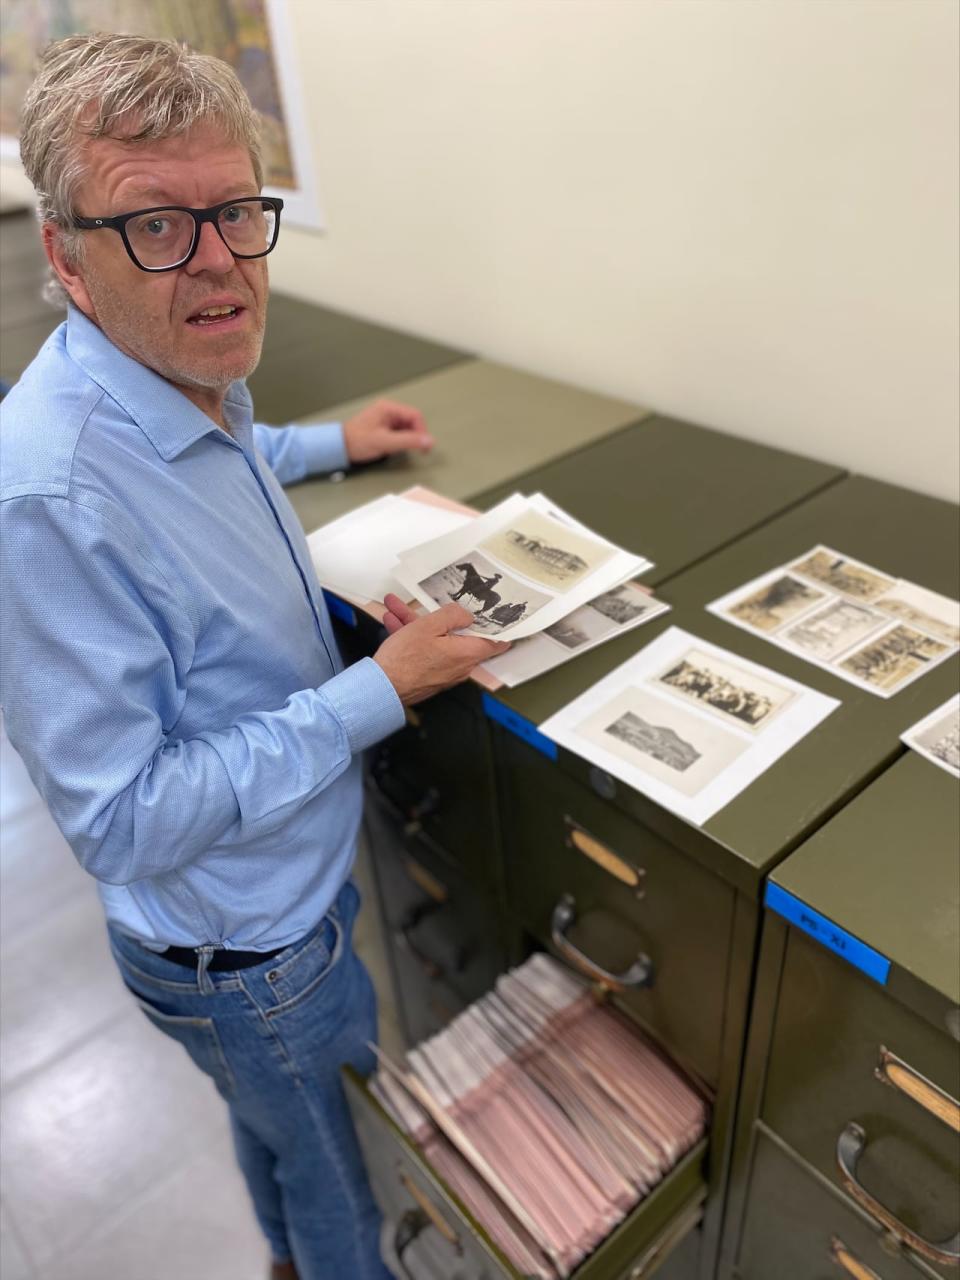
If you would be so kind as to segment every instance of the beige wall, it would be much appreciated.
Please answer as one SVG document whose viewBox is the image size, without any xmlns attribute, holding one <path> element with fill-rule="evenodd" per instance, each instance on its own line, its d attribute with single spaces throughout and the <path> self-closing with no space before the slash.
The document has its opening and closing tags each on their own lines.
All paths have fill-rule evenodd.
<svg viewBox="0 0 960 1280">
<path fill-rule="evenodd" d="M 287 229 L 271 262 L 274 283 L 283 289 L 506 361 L 941 496 L 958 497 L 958 6 L 955 0 L 288 0 L 328 230 L 319 234 Z"/>
</svg>

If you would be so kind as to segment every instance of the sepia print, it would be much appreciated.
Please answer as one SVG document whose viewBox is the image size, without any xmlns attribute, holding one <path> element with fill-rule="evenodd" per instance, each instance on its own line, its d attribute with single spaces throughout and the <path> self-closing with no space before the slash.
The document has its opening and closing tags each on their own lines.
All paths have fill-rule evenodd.
<svg viewBox="0 0 960 1280">
<path fill-rule="evenodd" d="M 763 633 L 773 631 L 826 598 L 825 593 L 794 577 L 784 574 L 767 585 L 729 607 L 727 611 L 741 622 Z"/>
<path fill-rule="evenodd" d="M 960 644 L 960 604 L 941 595 L 902 580 L 893 591 L 875 602 L 876 607 L 897 620 L 933 635 L 953 646 Z"/>
<path fill-rule="evenodd" d="M 495 634 L 529 616 L 550 601 L 550 597 L 512 579 L 477 552 L 471 552 L 460 560 L 434 573 L 419 583 L 420 588 L 440 606 L 454 601 L 469 610 L 475 616 L 471 629 L 484 633 Z"/>
<path fill-rule="evenodd" d="M 807 655 L 820 661 L 827 662 L 850 649 L 886 623 L 884 616 L 862 605 L 843 599 L 834 599 L 829 605 L 799 621 L 781 636 L 783 640 L 790 643 Z"/>
<path fill-rule="evenodd" d="M 720 725 L 689 713 L 683 707 L 635 687 L 629 687 L 576 728 L 577 735 L 624 760 L 634 769 L 664 783 L 685 796 L 695 796 L 750 746 L 750 742 L 729 732 Z"/>
<path fill-rule="evenodd" d="M 696 649 L 691 649 L 675 662 L 656 679 L 659 684 L 702 707 L 752 729 L 766 726 L 774 715 L 795 698 L 793 691 L 756 675 L 752 672 Z"/>
<path fill-rule="evenodd" d="M 960 776 L 960 710 L 955 708 L 950 712 L 917 735 L 915 741 L 924 750 L 951 771 Z"/>
<path fill-rule="evenodd" d="M 480 548 L 525 577 L 561 593 L 571 589 L 617 554 L 617 549 L 590 538 L 534 510 L 527 510 L 508 526 L 480 543 Z"/>
<path fill-rule="evenodd" d="M 791 570 L 823 583 L 842 594 L 864 601 L 872 601 L 895 586 L 895 581 L 829 549 L 821 547 L 806 557 L 790 565 Z"/>
<path fill-rule="evenodd" d="M 872 686 L 885 691 L 893 691 L 929 664 L 937 660 L 949 651 L 949 646 L 906 625 L 898 625 L 842 661 L 839 666 L 850 674 Z"/>
</svg>

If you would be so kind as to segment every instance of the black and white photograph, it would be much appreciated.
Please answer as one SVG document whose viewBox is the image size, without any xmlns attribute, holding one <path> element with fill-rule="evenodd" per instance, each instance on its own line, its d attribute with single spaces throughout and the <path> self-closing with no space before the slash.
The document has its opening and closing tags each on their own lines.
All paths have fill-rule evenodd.
<svg viewBox="0 0 960 1280">
<path fill-rule="evenodd" d="M 535 510 L 528 510 L 518 516 L 507 526 L 480 543 L 480 548 L 525 577 L 545 586 L 554 592 L 567 592 L 617 554 L 617 548 L 582 534 Z"/>
<path fill-rule="evenodd" d="M 421 581 L 418 586 L 440 606 L 453 602 L 460 604 L 474 615 L 471 630 L 493 636 L 516 623 L 531 616 L 552 598 L 510 577 L 478 552 L 472 552 Z"/>
<path fill-rule="evenodd" d="M 670 693 L 687 699 L 705 709 L 752 730 L 765 727 L 796 696 L 792 690 L 759 677 L 751 671 L 696 649 L 691 649 L 660 674 L 655 681 Z"/>
<path fill-rule="evenodd" d="M 591 600 L 587 607 L 607 617 L 619 627 L 632 622 L 647 612 L 661 607 L 650 592 L 645 590 L 635 582 L 627 582 L 604 593 Z"/>
<path fill-rule="evenodd" d="M 902 735 L 904 742 L 914 750 L 956 777 L 960 777 L 960 694 L 958 694 Z"/>
<path fill-rule="evenodd" d="M 629 687 L 577 727 L 576 734 L 619 757 L 641 773 L 650 775 L 686 796 L 694 796 L 711 782 L 751 745 L 748 741 L 701 717 L 694 716 L 673 702 L 650 694 L 638 687 Z"/>
<path fill-rule="evenodd" d="M 592 645 L 641 620 L 645 614 L 655 614 L 663 611 L 663 604 L 631 581 L 602 594 L 545 629 L 543 634 L 570 649 L 578 649 L 586 645 Z"/>
<path fill-rule="evenodd" d="M 822 609 L 808 615 L 782 634 L 783 641 L 795 647 L 805 655 L 822 662 L 828 662 L 855 646 L 889 622 L 883 615 L 863 605 L 842 599 L 835 599 Z"/>
<path fill-rule="evenodd" d="M 793 571 L 823 583 L 841 594 L 863 601 L 873 601 L 895 586 L 895 580 L 836 552 L 828 548 L 821 547 L 789 566 Z"/>
<path fill-rule="evenodd" d="M 765 586 L 729 606 L 726 611 L 739 622 L 753 629 L 763 632 L 771 632 L 788 623 L 826 598 L 826 593 L 788 574 L 782 574 Z"/>
<path fill-rule="evenodd" d="M 876 607 L 897 620 L 933 635 L 953 646 L 960 645 L 960 603 L 939 594 L 905 581 L 900 581 L 894 590 L 876 601 Z"/>
<path fill-rule="evenodd" d="M 839 665 L 857 679 L 884 692 L 894 692 L 933 665 L 950 652 L 950 646 L 905 625 L 898 625 L 843 660 Z"/>
</svg>

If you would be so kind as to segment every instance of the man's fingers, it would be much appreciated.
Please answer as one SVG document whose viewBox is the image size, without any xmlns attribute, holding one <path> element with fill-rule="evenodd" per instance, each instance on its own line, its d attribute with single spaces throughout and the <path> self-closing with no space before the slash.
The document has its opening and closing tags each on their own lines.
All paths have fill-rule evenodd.
<svg viewBox="0 0 960 1280">
<path fill-rule="evenodd" d="M 415 620 L 419 615 L 404 601 L 394 593 L 387 593 L 384 598 L 384 603 L 389 612 L 395 616 L 404 625 Z"/>
<path fill-rule="evenodd" d="M 383 625 L 389 634 L 394 634 L 406 625 L 399 617 L 388 610 L 385 614 L 382 620 Z"/>
<path fill-rule="evenodd" d="M 473 623 L 473 615 L 466 609 L 458 604 L 452 602 L 443 606 L 428 616 L 435 620 L 438 625 L 438 632 L 450 632 L 465 629 Z"/>
</svg>

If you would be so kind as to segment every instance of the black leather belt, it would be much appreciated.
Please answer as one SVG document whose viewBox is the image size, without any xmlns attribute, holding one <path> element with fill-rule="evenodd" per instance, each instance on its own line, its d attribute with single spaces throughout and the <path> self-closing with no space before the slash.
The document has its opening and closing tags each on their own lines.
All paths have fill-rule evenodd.
<svg viewBox="0 0 960 1280">
<path fill-rule="evenodd" d="M 210 971 L 232 971 L 244 969 L 264 963 L 279 954 L 284 948 L 279 948 L 274 950 L 263 952 L 217 949 L 212 952 L 208 967 Z M 171 946 L 159 954 L 165 959 L 196 970 L 198 963 L 198 952 L 191 948 Z"/>
</svg>

